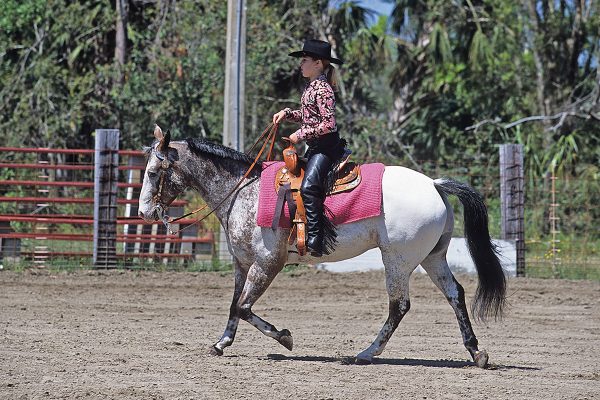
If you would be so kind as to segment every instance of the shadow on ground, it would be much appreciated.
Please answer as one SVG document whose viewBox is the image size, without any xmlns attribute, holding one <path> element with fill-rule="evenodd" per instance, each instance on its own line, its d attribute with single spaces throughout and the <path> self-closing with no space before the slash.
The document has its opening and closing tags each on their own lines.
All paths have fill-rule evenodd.
<svg viewBox="0 0 600 400">
<path fill-rule="evenodd" d="M 474 363 L 469 361 L 449 360 L 431 360 L 406 358 L 402 359 L 384 358 L 375 358 L 372 364 L 379 365 L 419 366 L 429 367 L 450 368 L 456 368 L 475 367 Z M 314 356 L 287 356 L 280 354 L 268 354 L 267 359 L 275 361 L 301 361 L 344 364 L 345 365 L 351 365 L 356 364 L 354 357 L 336 357 Z M 487 369 L 500 370 L 539 370 L 540 368 L 516 366 L 492 364 L 490 364 Z"/>
</svg>

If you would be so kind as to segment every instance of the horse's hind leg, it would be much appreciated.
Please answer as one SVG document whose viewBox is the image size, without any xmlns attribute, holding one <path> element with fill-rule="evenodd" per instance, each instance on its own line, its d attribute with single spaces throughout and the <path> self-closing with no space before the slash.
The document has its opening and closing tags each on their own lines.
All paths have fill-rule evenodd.
<svg viewBox="0 0 600 400">
<path fill-rule="evenodd" d="M 474 361 L 478 367 L 483 368 L 487 366 L 488 356 L 486 352 L 478 349 L 478 341 L 472 328 L 466 305 L 464 289 L 455 279 L 447 264 L 446 256 L 447 244 L 443 248 L 436 252 L 437 247 L 421 264 L 428 274 L 434 283 L 442 292 L 453 309 L 456 315 L 463 340 L 464 345 L 471 355 Z"/>
<path fill-rule="evenodd" d="M 386 272 L 386 286 L 389 298 L 389 313 L 387 319 L 373 343 L 366 349 L 356 356 L 356 362 L 359 364 L 367 364 L 372 362 L 374 356 L 380 355 L 405 314 L 409 311 L 410 307 L 409 292 L 409 283 L 410 275 L 416 266 L 410 267 L 399 265 L 399 262 L 402 258 L 395 254 L 393 250 L 386 250 L 382 249 L 382 257 Z"/>
<path fill-rule="evenodd" d="M 224 332 L 219 341 L 210 347 L 210 353 L 214 355 L 223 355 L 223 350 L 234 342 L 235 337 L 239 321 L 239 317 L 237 313 L 237 304 L 247 279 L 247 272 L 242 268 L 240 263 L 236 261 L 235 272 L 235 282 L 233 298 L 230 308 L 229 318 Z"/>
</svg>

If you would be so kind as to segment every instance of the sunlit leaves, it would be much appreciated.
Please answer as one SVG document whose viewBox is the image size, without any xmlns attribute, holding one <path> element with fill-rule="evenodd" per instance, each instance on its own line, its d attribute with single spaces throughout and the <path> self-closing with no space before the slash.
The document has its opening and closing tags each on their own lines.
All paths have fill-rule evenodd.
<svg viewBox="0 0 600 400">
<path fill-rule="evenodd" d="M 491 45 L 486 35 L 480 30 L 476 30 L 471 40 L 471 45 L 469 51 L 469 60 L 471 64 L 475 68 L 480 68 L 485 65 L 489 65 L 492 60 L 492 55 L 494 50 Z"/>
<path fill-rule="evenodd" d="M 446 28 L 441 24 L 442 23 L 437 22 L 433 24 L 433 25 L 430 37 L 431 39 L 429 46 L 429 52 L 435 61 L 439 63 L 443 63 L 451 61 L 452 55 L 452 51 L 451 46 Z"/>
</svg>

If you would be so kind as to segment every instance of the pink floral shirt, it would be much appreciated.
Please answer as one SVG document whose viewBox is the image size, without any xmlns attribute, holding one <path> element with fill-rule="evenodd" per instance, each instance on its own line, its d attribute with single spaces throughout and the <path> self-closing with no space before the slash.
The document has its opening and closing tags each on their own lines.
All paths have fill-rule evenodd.
<svg viewBox="0 0 600 400">
<path fill-rule="evenodd" d="M 328 133 L 337 131 L 337 127 L 335 117 L 335 95 L 325 76 L 323 74 L 308 84 L 301 97 L 301 110 L 285 109 L 285 119 L 289 121 L 301 123 L 301 127 L 295 132 L 300 140 L 315 139 Z"/>
</svg>

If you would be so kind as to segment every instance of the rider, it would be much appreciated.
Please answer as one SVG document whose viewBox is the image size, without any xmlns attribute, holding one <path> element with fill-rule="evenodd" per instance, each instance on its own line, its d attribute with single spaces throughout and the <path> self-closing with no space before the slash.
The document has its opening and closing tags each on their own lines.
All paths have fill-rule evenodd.
<svg viewBox="0 0 600 400">
<path fill-rule="evenodd" d="M 308 149 L 304 156 L 308 159 L 301 188 L 301 194 L 306 213 L 308 238 L 306 244 L 312 256 L 319 257 L 324 253 L 328 254 L 335 242 L 335 231 L 324 213 L 324 198 L 329 189 L 327 183 L 332 179 L 328 176 L 343 152 L 344 145 L 340 139 L 335 118 L 335 97 L 334 92 L 336 88 L 335 69 L 331 63 L 342 64 L 342 61 L 331 56 L 331 45 L 327 42 L 312 39 L 304 42 L 303 49 L 289 54 L 293 57 L 301 58 L 300 67 L 302 75 L 310 81 L 302 93 L 300 110 L 283 109 L 273 116 L 273 123 L 277 124 L 283 120 L 302 123 L 300 128 L 289 137 L 292 143 L 307 142 Z"/>
</svg>

